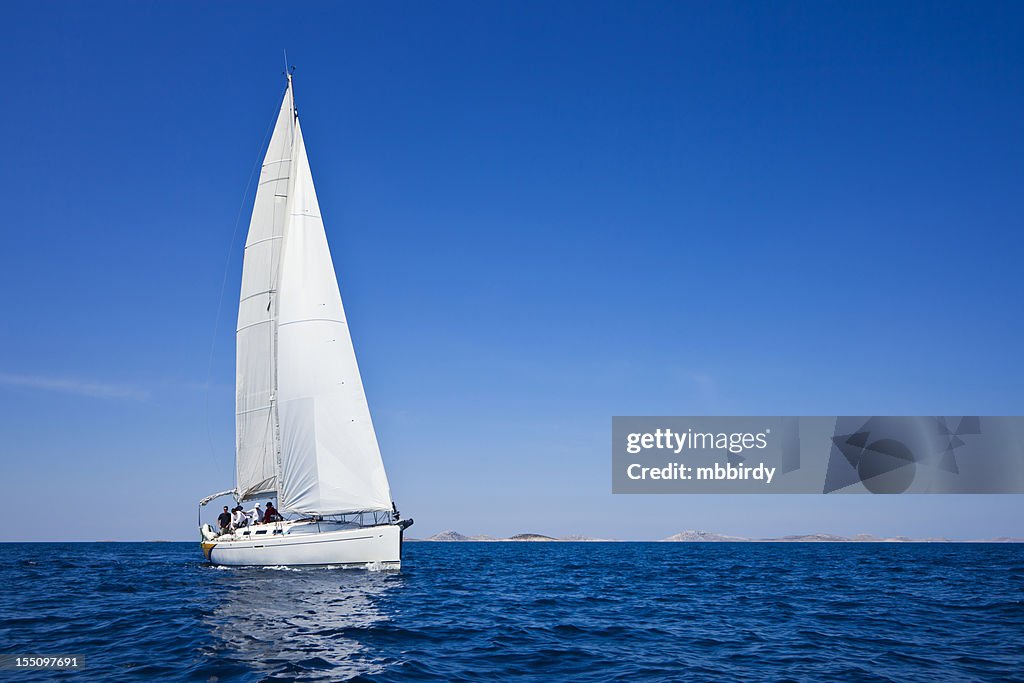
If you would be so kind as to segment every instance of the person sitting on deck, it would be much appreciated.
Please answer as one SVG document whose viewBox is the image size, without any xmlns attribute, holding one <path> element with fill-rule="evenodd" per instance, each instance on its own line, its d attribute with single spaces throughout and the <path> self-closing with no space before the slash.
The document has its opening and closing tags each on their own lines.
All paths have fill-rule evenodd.
<svg viewBox="0 0 1024 683">
<path fill-rule="evenodd" d="M 263 520 L 264 523 L 269 523 L 283 521 L 283 517 L 277 511 L 272 502 L 268 502 L 267 505 Z"/>
<path fill-rule="evenodd" d="M 260 504 L 256 503 L 253 509 L 248 513 L 252 520 L 252 524 L 259 524 L 263 522 L 264 512 L 261 508 Z"/>
<path fill-rule="evenodd" d="M 232 513 L 232 519 L 231 523 L 232 529 L 236 529 L 248 526 L 249 524 L 249 519 L 246 513 L 243 511 L 242 506 L 238 505 Z"/>
<path fill-rule="evenodd" d="M 229 512 L 227 506 L 224 506 L 223 511 L 217 518 L 218 523 L 221 533 L 225 533 L 229 531 L 232 523 L 232 516 Z"/>
</svg>

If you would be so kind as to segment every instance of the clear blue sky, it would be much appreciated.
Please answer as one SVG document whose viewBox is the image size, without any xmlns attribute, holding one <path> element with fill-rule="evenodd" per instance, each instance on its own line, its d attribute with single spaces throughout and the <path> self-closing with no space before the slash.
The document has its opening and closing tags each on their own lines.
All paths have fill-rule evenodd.
<svg viewBox="0 0 1024 683">
<path fill-rule="evenodd" d="M 757 497 L 611 496 L 609 476 L 611 414 L 1021 414 L 1024 381 L 1020 360 L 1024 194 L 1024 9 L 1021 3 L 460 2 L 456 3 L 66 3 L 6 3 L 0 37 L 3 72 L 3 325 L 0 329 L 0 466 L 4 505 L 18 522 L 0 532 L 4 539 L 194 539 L 196 499 L 233 484 L 233 329 L 246 213 L 232 243 L 239 204 L 282 91 L 282 47 L 294 64 L 300 113 L 357 350 L 396 499 L 420 537 L 446 528 L 497 535 L 522 531 L 657 539 L 686 527 L 756 535 L 807 531 L 956 536 L 1024 535 L 1022 497 Z M 218 322 L 218 298 L 229 252 L 225 299 Z"/>
</svg>

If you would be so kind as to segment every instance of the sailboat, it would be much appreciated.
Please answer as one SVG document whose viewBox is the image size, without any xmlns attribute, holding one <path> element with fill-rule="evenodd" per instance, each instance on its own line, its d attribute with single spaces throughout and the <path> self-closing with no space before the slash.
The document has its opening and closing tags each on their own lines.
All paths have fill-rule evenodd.
<svg viewBox="0 0 1024 683">
<path fill-rule="evenodd" d="M 200 510 L 215 498 L 231 494 L 237 503 L 276 498 L 280 518 L 221 530 L 200 522 L 201 546 L 207 561 L 219 565 L 310 565 L 400 567 L 403 532 L 413 521 L 401 518 L 391 494 L 354 351 L 295 106 L 292 75 L 287 73 L 287 87 L 263 162 L 245 246 L 236 336 L 236 487 L 201 499 Z"/>
</svg>

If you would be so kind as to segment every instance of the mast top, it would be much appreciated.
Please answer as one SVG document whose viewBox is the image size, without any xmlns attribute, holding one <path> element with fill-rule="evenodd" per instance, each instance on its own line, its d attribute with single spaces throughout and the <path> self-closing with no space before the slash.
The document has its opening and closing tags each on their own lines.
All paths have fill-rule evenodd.
<svg viewBox="0 0 1024 683">
<path fill-rule="evenodd" d="M 284 73 L 290 86 L 292 79 L 292 74 L 295 69 L 294 65 L 289 65 L 287 55 L 287 49 L 283 50 L 285 69 Z"/>
<path fill-rule="evenodd" d="M 287 80 L 287 88 L 292 91 L 291 107 L 293 119 L 297 119 L 297 109 L 295 108 L 294 97 L 294 93 L 292 81 L 292 75 L 295 69 L 294 65 L 289 65 L 287 55 L 286 49 L 283 50 L 285 69 L 283 72 Z"/>
</svg>

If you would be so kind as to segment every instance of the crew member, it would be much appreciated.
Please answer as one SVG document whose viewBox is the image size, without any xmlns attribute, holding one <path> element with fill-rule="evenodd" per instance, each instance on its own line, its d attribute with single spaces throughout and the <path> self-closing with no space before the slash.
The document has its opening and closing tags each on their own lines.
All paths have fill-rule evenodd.
<svg viewBox="0 0 1024 683">
<path fill-rule="evenodd" d="M 259 524 L 263 522 L 264 512 L 261 507 L 260 503 L 256 503 L 253 509 L 248 513 L 252 520 L 252 524 Z"/>
<path fill-rule="evenodd" d="M 225 533 L 229 531 L 232 523 L 232 516 L 229 511 L 228 506 L 223 506 L 223 512 L 217 517 L 218 524 L 221 532 Z"/>
<path fill-rule="evenodd" d="M 269 523 L 283 521 L 283 517 L 278 512 L 274 506 L 272 501 L 267 503 L 267 507 L 263 519 L 264 523 Z"/>
<path fill-rule="evenodd" d="M 247 515 L 243 510 L 242 506 L 238 505 L 233 511 L 231 524 L 233 529 L 241 528 L 249 525 L 249 519 Z"/>
</svg>

